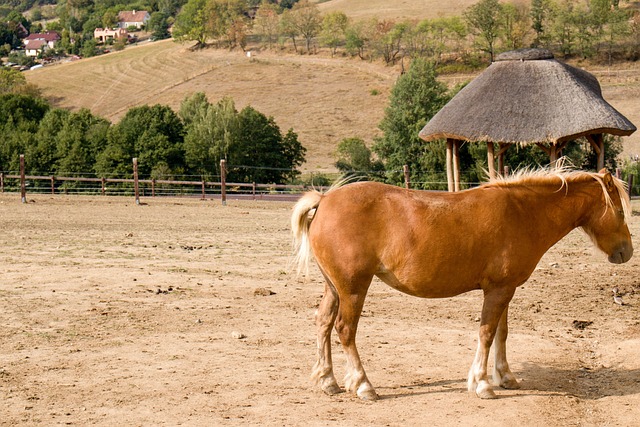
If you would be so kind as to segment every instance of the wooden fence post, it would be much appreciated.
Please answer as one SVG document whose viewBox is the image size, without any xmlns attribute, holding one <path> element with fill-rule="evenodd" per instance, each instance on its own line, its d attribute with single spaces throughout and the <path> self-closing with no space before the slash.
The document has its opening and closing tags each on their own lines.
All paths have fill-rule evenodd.
<svg viewBox="0 0 640 427">
<path fill-rule="evenodd" d="M 106 180 L 103 176 L 101 179 L 101 192 L 103 196 L 106 194 Z"/>
<path fill-rule="evenodd" d="M 156 179 L 154 178 L 153 177 L 151 181 L 152 197 L 155 197 L 155 189 Z"/>
<path fill-rule="evenodd" d="M 55 194 L 55 176 L 51 176 L 51 193 L 52 195 Z"/>
<path fill-rule="evenodd" d="M 220 165 L 221 187 L 221 195 L 222 205 L 226 205 L 226 161 L 227 160 L 223 159 L 220 161 Z"/>
<path fill-rule="evenodd" d="M 632 190 L 634 178 L 634 176 L 633 174 L 629 174 L 628 176 L 628 180 L 627 184 L 628 188 L 627 187 L 629 196 L 633 195 L 632 194 Z"/>
<path fill-rule="evenodd" d="M 404 166 L 403 164 L 403 169 L 405 184 L 406 189 L 410 189 L 410 175 L 409 166 L 405 164 Z"/>
<path fill-rule="evenodd" d="M 201 196 L 201 200 L 205 200 L 206 198 L 205 187 L 206 183 L 204 177 L 202 177 L 201 186 L 201 190 L 202 194 Z"/>
<path fill-rule="evenodd" d="M 21 199 L 22 203 L 26 203 L 26 192 L 25 171 L 25 159 L 24 154 L 20 154 L 20 179 L 21 195 Z"/>
<path fill-rule="evenodd" d="M 4 193 L 4 173 L 0 173 L 0 192 Z"/>
<path fill-rule="evenodd" d="M 138 160 L 137 158 L 133 158 L 133 170 L 134 186 L 135 202 L 138 206 L 140 204 L 139 197 L 139 192 L 138 171 Z"/>
</svg>

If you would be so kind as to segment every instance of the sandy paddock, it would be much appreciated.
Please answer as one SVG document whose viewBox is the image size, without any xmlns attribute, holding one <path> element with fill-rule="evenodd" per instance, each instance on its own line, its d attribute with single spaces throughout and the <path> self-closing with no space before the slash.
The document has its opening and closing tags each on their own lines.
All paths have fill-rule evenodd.
<svg viewBox="0 0 640 427">
<path fill-rule="evenodd" d="M 447 300 L 422 300 L 404 295 L 378 282 L 372 284 L 357 338 L 364 365 L 382 400 L 370 404 L 349 395 L 326 396 L 308 382 L 315 356 L 314 312 L 324 288 L 315 267 L 308 282 L 297 278 L 288 270 L 291 238 L 288 224 L 291 202 L 232 202 L 222 207 L 219 201 L 190 199 L 146 199 L 137 207 L 130 198 L 36 195 L 23 205 L 16 194 L 0 194 L 0 425 L 151 425 L 396 426 L 422 425 L 507 426 L 624 426 L 637 424 L 640 417 L 640 255 L 621 266 L 610 265 L 581 232 L 572 232 L 544 257 L 529 282 L 517 291 L 512 303 L 508 352 L 511 366 L 523 387 L 517 391 L 497 389 L 499 399 L 486 402 L 466 394 L 466 375 L 474 355 L 481 300 L 479 291 Z M 335 341 L 334 356 L 338 378 L 344 374 L 344 355 Z M 611 290 L 616 285 L 623 295 L 625 306 L 614 305 Z M 640 218 L 634 215 L 630 228 L 637 237 Z"/>
</svg>

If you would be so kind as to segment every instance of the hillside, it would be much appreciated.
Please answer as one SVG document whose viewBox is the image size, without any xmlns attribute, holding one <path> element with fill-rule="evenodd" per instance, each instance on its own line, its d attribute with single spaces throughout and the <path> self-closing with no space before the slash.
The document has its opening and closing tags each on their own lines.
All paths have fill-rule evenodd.
<svg viewBox="0 0 640 427">
<path fill-rule="evenodd" d="M 344 138 L 358 136 L 369 142 L 378 134 L 377 126 L 383 115 L 390 88 L 399 74 L 396 70 L 378 64 L 346 59 L 333 59 L 314 56 L 254 54 L 250 60 L 240 51 L 231 52 L 212 49 L 193 52 L 186 46 L 167 40 L 129 48 L 124 51 L 43 68 L 26 72 L 27 80 L 43 89 L 44 95 L 54 100 L 56 106 L 74 110 L 85 108 L 112 121 L 118 121 L 131 106 L 165 104 L 177 110 L 185 96 L 200 91 L 205 93 L 210 101 L 214 102 L 225 96 L 233 97 L 239 110 L 248 104 L 267 115 L 273 116 L 283 132 L 292 127 L 299 135 L 299 139 L 308 150 L 305 170 L 312 171 L 333 170 L 335 146 Z"/>
<path fill-rule="evenodd" d="M 379 132 L 377 126 L 383 116 L 390 89 L 399 75 L 399 69 L 355 59 L 253 52 L 250 60 L 243 52 L 209 49 L 193 52 L 186 46 L 166 40 L 132 47 L 111 54 L 32 70 L 25 74 L 28 80 L 42 88 L 45 96 L 53 100 L 55 106 L 75 110 L 86 108 L 115 122 L 134 106 L 159 104 L 168 105 L 177 110 L 185 96 L 202 90 L 212 102 L 228 95 L 234 99 L 238 110 L 249 105 L 274 118 L 283 131 L 293 128 L 308 151 L 304 172 L 334 171 L 335 148 L 343 138 L 360 137 L 370 144 Z M 602 85 L 605 99 L 638 126 L 640 122 L 640 64 L 625 64 L 617 69 L 587 69 L 597 76 Z M 640 154 L 640 131 L 624 140 L 624 155 Z M 474 78 L 468 75 L 442 77 L 450 85 Z"/>
<path fill-rule="evenodd" d="M 430 0 L 400 0 L 396 1 L 380 0 L 332 0 L 325 2 L 319 2 L 318 6 L 322 12 L 337 11 L 342 11 L 354 19 L 363 19 L 375 17 L 391 19 L 401 19 L 412 18 L 419 19 L 458 15 L 468 7 L 478 1 L 476 0 L 452 0 L 443 2 Z"/>
</svg>

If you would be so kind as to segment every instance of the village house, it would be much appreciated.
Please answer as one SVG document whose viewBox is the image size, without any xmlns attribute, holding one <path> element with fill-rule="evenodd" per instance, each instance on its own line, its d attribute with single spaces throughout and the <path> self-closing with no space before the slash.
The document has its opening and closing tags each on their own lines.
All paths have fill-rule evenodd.
<svg viewBox="0 0 640 427">
<path fill-rule="evenodd" d="M 55 49 L 56 44 L 61 38 L 57 32 L 51 31 L 52 32 L 38 33 L 34 33 L 27 36 L 23 41 L 25 48 L 25 56 L 36 57 L 41 53 L 49 49 Z"/>
<path fill-rule="evenodd" d="M 118 28 L 124 28 L 135 27 L 139 29 L 146 25 L 150 18 L 149 12 L 145 11 L 138 11 L 135 10 L 131 11 L 120 11 L 118 14 Z"/>
<path fill-rule="evenodd" d="M 128 39 L 128 31 L 123 28 L 108 29 L 108 28 L 102 29 L 104 28 L 96 28 L 94 31 L 94 39 L 98 39 L 98 42 L 104 43 L 110 40 L 117 39 Z"/>
</svg>

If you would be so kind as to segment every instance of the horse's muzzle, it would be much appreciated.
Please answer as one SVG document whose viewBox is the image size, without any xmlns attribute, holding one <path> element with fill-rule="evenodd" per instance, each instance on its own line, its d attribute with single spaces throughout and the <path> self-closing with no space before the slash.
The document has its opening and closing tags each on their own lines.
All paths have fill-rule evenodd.
<svg viewBox="0 0 640 427">
<path fill-rule="evenodd" d="M 625 263 L 632 257 L 633 253 L 633 247 L 631 243 L 624 242 L 626 243 L 621 244 L 618 248 L 609 255 L 608 259 L 610 263 L 619 264 Z"/>
</svg>

